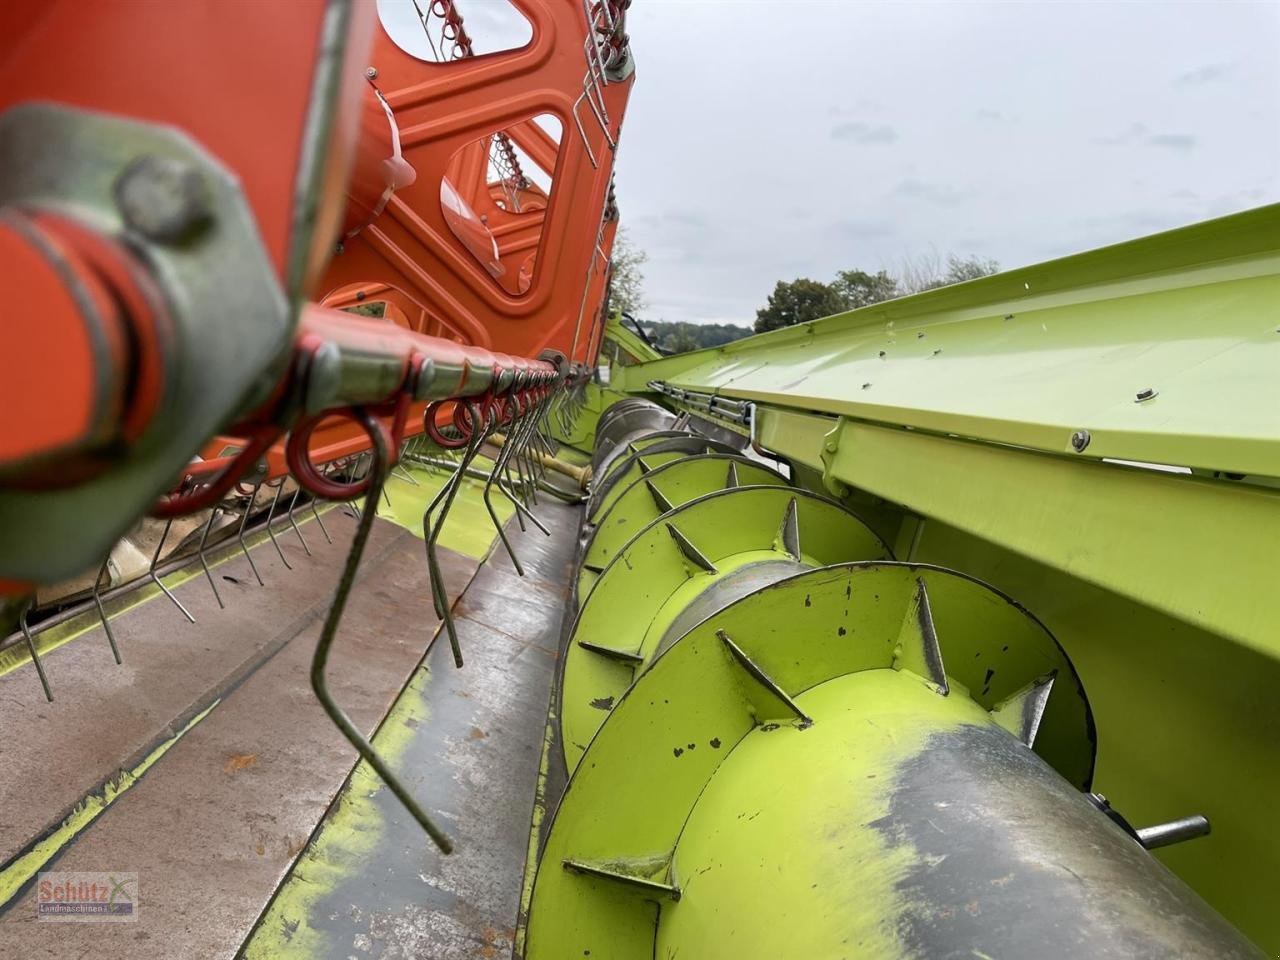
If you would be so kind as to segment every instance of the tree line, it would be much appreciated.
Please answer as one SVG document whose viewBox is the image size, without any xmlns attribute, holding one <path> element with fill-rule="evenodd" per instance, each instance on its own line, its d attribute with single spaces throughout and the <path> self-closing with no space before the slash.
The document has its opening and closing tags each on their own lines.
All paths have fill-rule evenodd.
<svg viewBox="0 0 1280 960">
<path fill-rule="evenodd" d="M 651 345 L 666 355 L 717 346 L 751 335 L 807 322 L 887 300 L 986 276 L 1000 270 L 996 259 L 948 254 L 944 259 L 933 253 L 905 259 L 893 275 L 883 269 L 873 273 L 858 269 L 841 270 L 831 282 L 802 278 L 777 282 L 764 307 L 757 310 L 753 328 L 731 323 L 701 323 L 640 320 L 628 323 L 637 326 Z M 643 267 L 648 257 L 620 229 L 614 246 L 609 304 L 630 316 L 639 316 L 646 308 Z"/>
<path fill-rule="evenodd" d="M 778 282 L 763 308 L 757 310 L 754 332 L 761 333 L 813 320 L 880 302 L 989 275 L 998 271 L 999 263 L 990 258 L 947 256 L 945 265 L 935 256 L 908 260 L 896 277 L 882 269 L 874 273 L 856 269 L 839 271 L 833 281 L 825 282 L 804 278 Z"/>
</svg>

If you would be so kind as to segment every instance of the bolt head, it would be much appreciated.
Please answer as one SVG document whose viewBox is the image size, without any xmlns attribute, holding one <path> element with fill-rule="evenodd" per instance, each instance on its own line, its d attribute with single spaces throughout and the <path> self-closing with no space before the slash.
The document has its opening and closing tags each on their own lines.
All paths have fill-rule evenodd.
<svg viewBox="0 0 1280 960">
<path fill-rule="evenodd" d="M 117 178 L 114 188 L 116 205 L 126 225 L 143 236 L 158 243 L 173 244 L 189 238 L 202 229 L 212 218 L 211 198 L 204 177 L 194 166 L 180 159 L 152 154 L 147 154 L 134 159 Z"/>
<path fill-rule="evenodd" d="M 1071 437 L 1071 446 L 1077 452 L 1082 452 L 1089 444 L 1092 438 L 1088 430 L 1078 430 L 1073 433 Z"/>
<path fill-rule="evenodd" d="M 366 68 L 365 74 L 368 79 L 372 80 L 378 78 L 378 71 L 375 67 L 371 66 Z"/>
</svg>

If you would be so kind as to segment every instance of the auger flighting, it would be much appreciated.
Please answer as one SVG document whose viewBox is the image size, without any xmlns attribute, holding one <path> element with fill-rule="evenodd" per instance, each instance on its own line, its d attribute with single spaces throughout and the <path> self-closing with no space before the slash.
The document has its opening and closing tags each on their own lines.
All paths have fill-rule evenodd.
<svg viewBox="0 0 1280 960">
<path fill-rule="evenodd" d="M 1262 954 L 1144 849 L 1141 837 L 1091 792 L 1095 752 L 1094 722 L 1081 680 L 1063 650 L 1034 616 L 1008 597 L 957 570 L 894 560 L 883 540 L 843 506 L 791 485 L 780 472 L 741 452 L 729 452 L 647 401 L 632 398 L 605 412 L 596 432 L 597 464 L 579 568 L 579 610 L 569 638 L 561 689 L 561 741 L 571 777 L 540 859 L 530 913 L 528 960 L 583 956 L 614 958 L 916 956 L 1258 957 Z M 687 446 L 672 450 L 672 434 L 683 430 Z"/>
</svg>

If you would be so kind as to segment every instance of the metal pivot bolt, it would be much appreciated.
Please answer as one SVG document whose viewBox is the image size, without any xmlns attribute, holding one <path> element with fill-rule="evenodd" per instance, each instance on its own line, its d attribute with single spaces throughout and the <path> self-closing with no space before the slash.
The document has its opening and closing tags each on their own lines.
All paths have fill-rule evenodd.
<svg viewBox="0 0 1280 960">
<path fill-rule="evenodd" d="M 207 185 L 200 171 L 185 161 L 156 154 L 145 154 L 130 162 L 116 181 L 114 192 L 117 206 L 126 225 L 149 239 L 159 243 L 174 243 L 185 239 L 208 222 L 213 214 Z"/>
<path fill-rule="evenodd" d="M 1077 452 L 1081 452 L 1085 450 L 1091 441 L 1091 436 L 1088 430 L 1076 430 L 1071 437 L 1071 446 Z"/>
<path fill-rule="evenodd" d="M 370 80 L 375 80 L 378 76 L 378 71 L 375 67 L 371 66 L 366 68 L 365 75 Z"/>
</svg>

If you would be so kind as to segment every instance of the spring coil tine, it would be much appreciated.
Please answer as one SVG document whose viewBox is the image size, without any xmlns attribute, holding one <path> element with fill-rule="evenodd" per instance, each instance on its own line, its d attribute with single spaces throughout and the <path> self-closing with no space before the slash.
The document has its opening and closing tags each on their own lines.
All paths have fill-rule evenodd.
<svg viewBox="0 0 1280 960">
<path fill-rule="evenodd" d="M 147 571 L 147 576 L 151 577 L 151 582 L 161 589 L 164 593 L 191 623 L 196 623 L 196 618 L 191 613 L 164 583 L 156 572 L 156 566 L 160 561 L 160 554 L 164 547 L 165 541 L 169 539 L 169 530 L 173 525 L 173 516 L 164 522 L 164 529 L 160 534 L 160 542 L 156 544 L 155 552 L 151 556 L 151 565 Z"/>
<path fill-rule="evenodd" d="M 252 511 L 258 493 L 265 479 L 265 471 L 256 480 L 244 506 L 238 530 L 238 541 L 254 575 L 261 587 L 265 585 L 247 544 L 245 538 L 245 532 L 248 519 Z"/>
<path fill-rule="evenodd" d="M 307 556 L 312 556 L 312 553 L 295 519 L 294 513 L 301 490 L 300 486 L 295 492 L 291 500 L 287 513 L 289 521 L 303 548 Z"/>
<path fill-rule="evenodd" d="M 328 534 L 327 528 L 319 511 L 317 506 L 318 498 L 313 497 L 310 504 L 315 518 L 328 544 L 333 544 L 332 537 Z"/>
<path fill-rule="evenodd" d="M 206 558 L 205 553 L 209 536 L 217 517 L 222 510 L 220 503 L 211 509 L 209 518 L 204 528 L 198 550 L 198 557 L 206 577 L 220 609 L 226 609 Z"/>
<path fill-rule="evenodd" d="M 493 486 L 502 467 L 510 455 L 510 447 L 504 444 L 495 458 L 483 488 L 483 499 L 488 512 L 500 539 L 509 556 L 518 575 L 524 577 L 523 568 L 511 545 L 491 499 Z M 486 434 L 491 433 L 496 424 L 496 415 L 491 412 L 486 427 Z M 498 487 L 511 498 L 500 482 Z"/>
<path fill-rule="evenodd" d="M 34 606 L 34 599 L 25 604 L 19 617 L 19 626 L 28 647 L 29 653 L 38 675 L 47 702 L 54 702 L 51 690 L 41 658 L 28 625 L 28 613 Z"/>
<path fill-rule="evenodd" d="M 366 427 L 373 443 L 372 474 L 369 494 L 365 500 L 355 535 L 313 656 L 310 674 L 312 689 L 330 718 L 443 853 L 452 853 L 453 842 L 431 819 L 404 784 L 336 702 L 328 688 L 325 672 L 330 651 L 345 610 L 377 513 L 378 496 L 387 472 L 388 451 L 385 440 L 370 414 L 360 407 L 352 411 Z"/>
<path fill-rule="evenodd" d="M 92 594 L 113 656 L 117 665 L 122 664 L 120 652 L 101 598 L 101 583 L 103 574 L 107 571 L 110 558 L 110 552 L 104 559 L 95 580 Z"/>
<path fill-rule="evenodd" d="M 474 405 L 469 405 L 471 409 L 472 434 L 465 453 L 449 479 L 425 510 L 423 517 L 423 527 L 430 577 L 437 614 L 444 623 L 457 668 L 463 666 L 463 658 L 437 554 L 437 541 L 467 469 L 485 440 L 485 433 L 478 427 L 480 416 Z M 433 523 L 433 512 L 438 505 L 441 511 L 439 521 Z"/>
<path fill-rule="evenodd" d="M 514 504 L 518 502 L 511 492 L 510 464 L 515 443 L 515 429 L 508 431 L 507 439 L 495 458 L 490 476 L 485 485 L 485 496 L 486 504 L 505 545 L 506 539 L 489 500 L 491 486 L 495 478 L 502 477 L 498 480 L 499 488 Z M 523 517 L 517 507 L 516 518 L 521 532 L 527 532 Z M 508 545 L 508 552 L 512 557 L 518 572 L 523 576 L 519 564 Z"/>
<path fill-rule="evenodd" d="M 516 511 L 517 519 L 520 523 L 522 531 L 526 529 L 521 519 L 522 516 L 527 516 L 545 535 L 550 535 L 550 531 L 507 485 L 506 486 L 500 479 L 498 483 L 500 489 L 512 503 Z M 518 450 L 519 438 L 523 428 L 519 431 L 512 430 L 502 451 L 509 457 L 514 455 L 508 451 Z"/>
<path fill-rule="evenodd" d="M 281 477 L 278 483 L 274 485 L 276 491 L 269 509 L 266 525 L 267 532 L 280 558 L 287 569 L 292 570 L 292 566 L 287 559 L 278 540 L 275 535 L 273 527 L 273 521 L 275 510 L 283 490 L 285 478 Z"/>
</svg>

